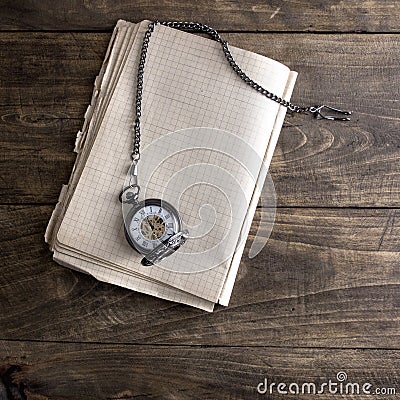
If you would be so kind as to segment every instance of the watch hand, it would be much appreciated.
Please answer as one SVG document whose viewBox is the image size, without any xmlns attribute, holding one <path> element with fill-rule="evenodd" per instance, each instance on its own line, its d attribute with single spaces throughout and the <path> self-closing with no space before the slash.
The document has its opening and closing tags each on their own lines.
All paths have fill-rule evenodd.
<svg viewBox="0 0 400 400">
<path fill-rule="evenodd" d="M 143 224 L 143 228 L 145 229 L 143 229 L 146 235 L 151 234 L 152 232 L 152 230 L 147 221 Z"/>
<path fill-rule="evenodd" d="M 154 231 L 154 226 L 150 220 L 149 218 L 148 220 L 147 220 L 152 230 Z"/>
</svg>

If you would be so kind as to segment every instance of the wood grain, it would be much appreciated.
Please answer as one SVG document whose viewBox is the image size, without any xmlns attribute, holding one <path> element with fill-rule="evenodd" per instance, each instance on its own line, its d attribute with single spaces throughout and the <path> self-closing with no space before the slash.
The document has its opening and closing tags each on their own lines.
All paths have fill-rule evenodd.
<svg viewBox="0 0 400 400">
<path fill-rule="evenodd" d="M 398 4 L 395 0 L 376 1 L 362 0 L 346 2 L 339 0 L 324 1 L 320 0 L 309 0 L 288 1 L 272 0 L 267 2 L 259 0 L 216 0 L 197 0 L 195 4 L 189 1 L 166 0 L 159 2 L 142 0 L 132 1 L 117 1 L 105 0 L 101 1 L 67 0 L 27 2 L 22 0 L 2 1 L 0 9 L 0 29 L 17 30 L 111 30 L 117 20 L 121 18 L 136 22 L 144 19 L 175 20 L 193 20 L 208 24 L 218 29 L 225 30 L 264 31 L 325 31 L 346 32 L 350 31 L 375 32 L 398 32 L 400 12 Z"/>
<path fill-rule="evenodd" d="M 400 390 L 400 310 L 399 291 L 400 183 L 399 34 L 400 9 L 396 0 L 321 1 L 201 0 L 194 2 L 172 0 L 102 1 L 72 0 L 6 1 L 0 3 L 0 220 L 3 226 L 0 235 L 0 399 L 48 400 L 110 399 L 246 399 L 271 397 L 257 395 L 255 386 L 267 376 L 269 382 L 325 382 L 345 370 L 349 382 L 371 382 L 374 388 L 396 388 L 397 394 L 379 398 L 396 399 Z M 352 123 L 317 122 L 304 116 L 287 115 L 271 168 L 279 206 L 273 231 L 263 250 L 254 258 L 247 257 L 253 242 L 261 246 L 269 237 L 271 210 L 261 206 L 256 213 L 229 307 L 217 307 L 213 314 L 110 285 L 55 264 L 42 236 L 62 185 L 68 180 L 75 157 L 72 151 L 112 30 L 119 17 L 136 22 L 143 19 L 198 20 L 222 31 L 229 43 L 281 61 L 300 73 L 292 100 L 302 104 L 327 103 L 355 111 Z M 338 395 L 305 395 L 307 399 L 333 399 Z M 300 396 L 274 394 L 273 399 L 296 399 Z M 344 395 L 349 399 L 367 400 L 372 396 Z"/>
<path fill-rule="evenodd" d="M 229 307 L 219 307 L 211 314 L 100 282 L 89 276 L 60 267 L 51 260 L 51 255 L 43 241 L 43 233 L 52 208 L 48 206 L 2 206 L 0 216 L 6 228 L 2 235 L 3 263 L 0 273 L 0 338 L 46 340 L 163 344 L 193 344 L 230 346 L 241 345 L 252 346 L 265 345 L 274 346 L 378 348 L 398 348 L 400 337 L 399 325 L 400 305 L 398 298 L 400 279 L 398 272 L 399 260 L 400 210 L 300 209 L 279 209 L 271 237 L 257 258 L 249 259 L 247 255 L 260 218 L 266 219 L 266 210 L 259 211 L 255 219 Z M 258 241 L 267 237 L 265 221 L 258 235 Z"/>
<path fill-rule="evenodd" d="M 21 398 L 42 400 L 91 399 L 178 399 L 185 400 L 270 398 L 270 395 L 257 396 L 257 385 L 267 377 L 268 382 L 296 383 L 301 387 L 304 382 L 314 382 L 319 389 L 322 382 L 338 382 L 336 376 L 339 371 L 345 372 L 348 378 L 344 383 L 358 383 L 360 387 L 368 381 L 372 386 L 371 392 L 379 388 L 395 388 L 398 394 L 400 379 L 400 352 L 384 350 L 345 350 L 270 348 L 261 346 L 256 348 L 240 347 L 212 347 L 208 348 L 180 346 L 143 346 L 15 342 L 1 341 L 0 372 L 8 387 L 26 396 Z M 338 397 L 325 390 L 325 394 L 306 394 L 306 399 L 330 399 Z M 273 399 L 299 399 L 296 395 L 278 395 L 275 387 Z M 344 394 L 343 397 L 351 399 L 369 399 L 371 395 Z M 383 398 L 397 398 L 392 395 Z"/>
<path fill-rule="evenodd" d="M 348 123 L 333 123 L 329 121 L 318 121 L 306 116 L 288 116 L 275 152 L 271 170 L 280 206 L 375 207 L 399 207 L 400 200 L 400 143 L 399 132 L 400 110 L 398 106 L 399 90 L 399 36 L 393 35 L 227 34 L 230 43 L 271 57 L 286 63 L 300 72 L 292 101 L 303 104 L 327 103 L 355 111 L 353 120 Z M 61 185 L 67 181 L 74 159 L 72 150 L 76 132 L 81 126 L 83 115 L 91 95 L 93 82 L 101 63 L 110 34 L 90 33 L 2 33 L 0 37 L 0 55 L 4 61 L 0 73 L 0 86 L 5 95 L 0 97 L 0 105 L 2 137 L 0 145 L 4 155 L 1 166 L 0 203 L 52 203 L 56 201 Z"/>
</svg>

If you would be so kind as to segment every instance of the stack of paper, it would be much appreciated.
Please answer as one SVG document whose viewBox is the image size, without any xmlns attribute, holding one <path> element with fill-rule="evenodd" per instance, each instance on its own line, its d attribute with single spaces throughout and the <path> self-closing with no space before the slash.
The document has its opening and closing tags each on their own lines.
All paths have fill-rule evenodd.
<svg viewBox="0 0 400 400">
<path fill-rule="evenodd" d="M 212 311 L 215 303 L 228 305 L 247 236 L 265 177 L 282 125 L 286 109 L 261 95 L 242 81 L 229 66 L 218 43 L 209 39 L 163 26 L 156 26 L 150 41 L 145 67 L 141 127 L 141 158 L 138 166 L 141 195 L 147 198 L 161 198 L 173 204 L 179 210 L 183 223 L 189 229 L 189 239 L 176 253 L 153 266 L 143 266 L 140 262 L 142 258 L 126 241 L 121 203 L 118 198 L 128 174 L 133 141 L 132 127 L 135 116 L 136 78 L 141 45 L 149 20 L 136 24 L 119 20 L 113 33 L 101 71 L 96 79 L 91 103 L 87 110 L 83 127 L 77 136 L 75 151 L 77 156 L 69 183 L 64 186 L 46 232 L 46 238 L 58 264 L 93 275 L 97 279 L 151 295 Z M 289 100 L 297 74 L 274 60 L 230 46 L 234 59 L 252 79 L 279 96 Z"/>
</svg>

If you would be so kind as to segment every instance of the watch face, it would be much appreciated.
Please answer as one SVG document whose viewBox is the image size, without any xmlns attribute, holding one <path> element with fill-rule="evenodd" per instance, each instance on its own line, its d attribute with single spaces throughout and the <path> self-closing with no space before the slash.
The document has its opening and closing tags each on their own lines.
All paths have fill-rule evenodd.
<svg viewBox="0 0 400 400">
<path fill-rule="evenodd" d="M 141 253 L 145 254 L 150 252 L 162 242 L 181 230 L 181 223 L 179 215 L 177 211 L 171 204 L 159 199 L 146 199 L 133 207 L 126 216 L 125 223 L 125 231 L 129 244 Z"/>
</svg>

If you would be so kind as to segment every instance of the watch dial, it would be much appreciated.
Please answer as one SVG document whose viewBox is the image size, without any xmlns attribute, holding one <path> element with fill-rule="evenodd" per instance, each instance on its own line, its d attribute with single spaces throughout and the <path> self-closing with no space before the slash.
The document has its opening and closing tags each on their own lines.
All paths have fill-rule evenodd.
<svg viewBox="0 0 400 400">
<path fill-rule="evenodd" d="M 131 242 L 137 250 L 144 253 L 152 251 L 156 247 L 164 240 L 171 236 L 180 230 L 180 221 L 177 212 L 172 206 L 165 202 L 155 201 L 151 203 L 148 199 L 146 202 L 140 204 L 132 210 L 126 226 Z"/>
</svg>

